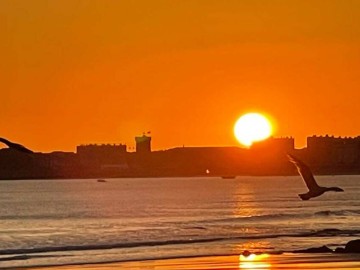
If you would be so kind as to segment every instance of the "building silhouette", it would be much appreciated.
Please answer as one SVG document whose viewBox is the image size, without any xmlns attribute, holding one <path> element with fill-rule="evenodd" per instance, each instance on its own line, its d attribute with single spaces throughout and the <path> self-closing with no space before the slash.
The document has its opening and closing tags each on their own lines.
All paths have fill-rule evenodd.
<svg viewBox="0 0 360 270">
<path fill-rule="evenodd" d="M 251 147 L 252 150 L 259 150 L 264 151 L 279 152 L 284 153 L 293 152 L 295 148 L 295 142 L 294 138 L 290 137 L 286 137 L 276 138 L 272 137 L 268 139 L 254 143 Z"/>
<path fill-rule="evenodd" d="M 90 144 L 77 146 L 76 153 L 70 152 L 61 152 L 25 154 L 11 149 L 0 149 L 0 179 L 30 179 L 71 178 L 127 177 L 160 177 L 191 176 L 224 176 L 247 175 L 288 175 L 297 174 L 296 169 L 288 160 L 286 154 L 290 153 L 301 159 L 311 167 L 315 174 L 360 174 L 360 137 L 311 136 L 307 138 L 307 148 L 295 149 L 294 144 L 294 138 L 290 137 L 278 138 L 270 138 L 264 141 L 258 142 L 248 149 L 239 147 L 177 147 L 165 150 L 151 151 L 151 136 L 144 135 L 135 137 L 136 145 L 136 152 L 127 152 L 127 146 L 123 144 Z"/>
<path fill-rule="evenodd" d="M 77 146 L 76 151 L 77 155 L 81 158 L 86 159 L 113 159 L 125 154 L 126 154 L 126 145 L 120 144 L 89 144 L 85 145 L 81 145 Z"/>
<path fill-rule="evenodd" d="M 344 172 L 344 173 L 353 171 L 356 172 L 356 169 L 359 168 L 360 154 L 360 137 L 336 137 L 327 135 L 325 136 L 312 136 L 307 138 L 307 154 L 310 161 L 312 163 L 322 171 L 333 172 L 333 173 L 340 172 Z"/>
<path fill-rule="evenodd" d="M 141 154 L 146 154 L 151 152 L 151 137 L 144 134 L 141 136 L 139 136 L 135 137 L 136 147 L 136 153 Z"/>
</svg>

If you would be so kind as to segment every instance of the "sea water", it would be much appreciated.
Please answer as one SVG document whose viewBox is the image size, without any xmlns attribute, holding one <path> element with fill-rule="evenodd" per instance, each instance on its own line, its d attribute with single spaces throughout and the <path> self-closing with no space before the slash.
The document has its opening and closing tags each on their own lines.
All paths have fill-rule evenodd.
<svg viewBox="0 0 360 270">
<path fill-rule="evenodd" d="M 99 182 L 95 179 L 0 181 L 0 268 L 11 267 L 89 263 L 210 255 L 238 254 L 245 250 L 264 252 L 290 251 L 326 245 L 333 249 L 344 244 L 350 240 L 360 238 L 360 176 L 317 176 L 320 185 L 342 187 L 346 192 L 330 192 L 309 201 L 301 201 L 297 194 L 306 192 L 306 188 L 300 176 L 290 177 L 238 177 L 234 179 L 223 179 L 219 177 L 183 178 L 154 178 L 108 179 L 104 182 Z"/>
</svg>

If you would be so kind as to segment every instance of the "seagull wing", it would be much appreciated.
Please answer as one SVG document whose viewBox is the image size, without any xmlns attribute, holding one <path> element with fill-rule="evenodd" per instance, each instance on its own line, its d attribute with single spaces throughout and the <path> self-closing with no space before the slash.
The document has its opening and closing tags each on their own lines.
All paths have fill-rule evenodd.
<svg viewBox="0 0 360 270">
<path fill-rule="evenodd" d="M 0 138 L 0 142 L 4 143 L 6 145 L 10 148 L 12 148 L 18 151 L 25 153 L 33 153 L 33 151 L 20 144 L 15 143 L 11 142 L 8 140 L 4 138 Z"/>
<path fill-rule="evenodd" d="M 299 173 L 300 174 L 309 190 L 313 190 L 319 188 L 318 184 L 317 184 L 312 172 L 308 166 L 300 160 L 289 154 L 287 155 L 289 160 L 289 161 L 293 163 L 296 167 Z"/>
<path fill-rule="evenodd" d="M 0 142 L 4 143 L 5 145 L 9 146 L 9 144 L 12 143 L 4 138 L 1 138 L 0 136 Z"/>
</svg>

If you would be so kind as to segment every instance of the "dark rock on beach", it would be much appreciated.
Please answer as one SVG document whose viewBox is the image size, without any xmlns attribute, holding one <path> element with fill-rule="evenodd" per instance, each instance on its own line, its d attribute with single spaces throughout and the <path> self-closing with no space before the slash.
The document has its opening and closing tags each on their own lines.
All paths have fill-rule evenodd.
<svg viewBox="0 0 360 270">
<path fill-rule="evenodd" d="M 360 239 L 356 239 L 358 240 L 353 240 L 348 242 L 345 247 L 345 253 L 360 253 Z"/>
<path fill-rule="evenodd" d="M 326 246 L 310 248 L 302 250 L 297 250 L 292 252 L 297 253 L 343 253 L 360 253 L 360 239 L 356 239 L 358 240 L 352 240 L 347 243 L 345 247 L 346 248 L 339 247 L 334 250 L 336 251 L 334 251 Z"/>
<path fill-rule="evenodd" d="M 360 239 L 356 239 L 358 240 L 352 240 L 347 243 L 345 247 L 346 248 L 337 248 L 335 249 L 335 253 L 360 253 Z"/>
<path fill-rule="evenodd" d="M 246 257 L 250 256 L 251 254 L 251 252 L 247 250 L 246 250 L 242 252 L 242 255 Z"/>
<path fill-rule="evenodd" d="M 318 247 L 310 248 L 302 250 L 297 250 L 293 252 L 295 253 L 329 253 L 334 252 L 331 249 L 326 246 L 321 246 L 323 247 Z"/>
<path fill-rule="evenodd" d="M 337 253 L 345 253 L 345 249 L 341 247 L 337 247 L 339 248 L 336 248 L 334 252 Z"/>
</svg>

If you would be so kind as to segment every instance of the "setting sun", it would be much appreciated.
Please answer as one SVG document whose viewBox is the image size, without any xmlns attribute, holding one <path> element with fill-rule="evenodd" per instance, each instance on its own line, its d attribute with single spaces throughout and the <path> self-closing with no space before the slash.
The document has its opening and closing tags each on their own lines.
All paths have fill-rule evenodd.
<svg viewBox="0 0 360 270">
<path fill-rule="evenodd" d="M 251 146 L 254 142 L 263 140 L 271 136 L 272 132 L 272 126 L 270 122 L 264 115 L 257 113 L 247 113 L 239 118 L 235 124 L 234 128 L 234 132 L 235 136 L 240 143 L 246 146 Z"/>
</svg>

